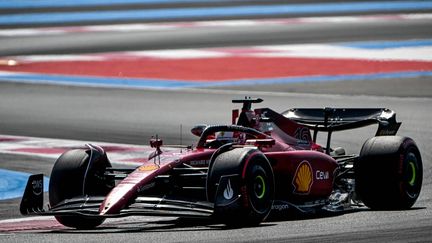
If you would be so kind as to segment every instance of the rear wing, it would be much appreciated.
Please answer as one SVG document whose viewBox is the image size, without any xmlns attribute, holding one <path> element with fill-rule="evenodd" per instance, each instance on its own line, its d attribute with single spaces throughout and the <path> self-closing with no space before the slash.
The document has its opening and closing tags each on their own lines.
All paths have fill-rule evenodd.
<svg viewBox="0 0 432 243">
<path fill-rule="evenodd" d="M 384 108 L 326 108 L 322 109 L 310 108 L 295 108 L 283 112 L 282 115 L 315 131 L 326 131 L 328 132 L 345 130 L 358 128 L 374 124 L 379 124 L 376 136 L 389 135 L 395 135 L 400 127 L 401 123 L 396 121 L 396 114 L 394 111 Z"/>
<path fill-rule="evenodd" d="M 333 131 L 339 131 L 358 128 L 375 124 L 378 124 L 378 128 L 376 132 L 375 136 L 396 135 L 401 123 L 396 121 L 396 114 L 394 111 L 384 108 L 326 108 L 322 109 L 312 108 L 293 108 L 282 113 L 282 115 L 314 131 L 313 137 L 313 141 L 316 142 L 318 131 L 328 132 L 326 149 L 326 153 L 329 154 L 330 148 L 331 135 Z"/>
</svg>

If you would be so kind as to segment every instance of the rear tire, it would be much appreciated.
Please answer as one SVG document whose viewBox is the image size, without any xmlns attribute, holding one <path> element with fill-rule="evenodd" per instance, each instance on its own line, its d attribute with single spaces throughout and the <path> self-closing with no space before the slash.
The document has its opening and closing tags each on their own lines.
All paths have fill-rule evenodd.
<svg viewBox="0 0 432 243">
<path fill-rule="evenodd" d="M 209 201 L 215 202 L 216 194 L 220 190 L 218 187 L 223 176 L 235 175 L 238 179 L 238 183 L 234 184 L 236 188 L 233 188 L 234 193 L 241 196 L 238 203 L 220 207 L 215 206 L 215 217 L 230 227 L 256 226 L 260 224 L 270 213 L 273 202 L 275 188 L 273 171 L 269 162 L 262 152 L 256 149 L 246 148 L 237 148 L 218 155 L 210 164 L 207 182 L 207 193 Z"/>
<path fill-rule="evenodd" d="M 394 136 L 378 136 L 370 139 L 365 142 L 360 153 L 359 159 L 355 164 L 354 168 L 355 172 L 356 192 L 365 205 L 374 210 L 391 210 L 408 209 L 412 207 L 416 201 L 420 193 L 423 175 L 422 162 L 419 150 L 415 143 L 411 138 Z"/>
<path fill-rule="evenodd" d="M 64 152 L 56 161 L 52 170 L 49 185 L 49 201 L 51 206 L 54 206 L 64 200 L 79 196 L 87 195 L 92 196 L 103 196 L 107 194 L 114 182 L 108 182 L 104 179 L 103 174 L 105 172 L 106 168 L 111 166 L 105 154 L 95 161 L 89 170 L 86 179 L 85 186 L 83 186 L 84 178 L 88 165 L 90 157 L 90 150 L 77 149 Z M 92 229 L 103 223 L 105 219 L 103 218 L 91 218 L 79 216 L 55 216 L 58 222 L 65 226 L 80 229 Z"/>
</svg>

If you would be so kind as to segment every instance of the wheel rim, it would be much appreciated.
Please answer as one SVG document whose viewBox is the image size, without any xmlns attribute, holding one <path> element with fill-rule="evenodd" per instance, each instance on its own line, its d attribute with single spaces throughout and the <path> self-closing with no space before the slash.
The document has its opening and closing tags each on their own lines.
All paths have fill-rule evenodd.
<svg viewBox="0 0 432 243">
<path fill-rule="evenodd" d="M 418 196 L 420 189 L 420 180 L 418 161 L 417 156 L 412 152 L 410 152 L 406 154 L 406 175 L 404 180 L 406 185 L 405 187 L 406 193 L 409 197 L 414 198 Z"/>
<path fill-rule="evenodd" d="M 251 205 L 257 212 L 264 213 L 270 210 L 271 206 L 271 199 L 270 201 L 271 194 L 270 192 L 271 188 L 271 184 L 268 177 L 267 172 L 262 166 L 258 164 L 251 167 L 250 174 L 247 185 Z"/>
<path fill-rule="evenodd" d="M 255 177 L 254 184 L 254 191 L 255 195 L 258 199 L 262 199 L 264 196 L 266 192 L 266 184 L 264 178 L 260 175 L 259 175 Z"/>
<path fill-rule="evenodd" d="M 409 166 L 411 174 L 411 178 L 408 183 L 409 183 L 410 186 L 414 186 L 415 185 L 416 175 L 416 167 L 413 161 L 409 161 Z"/>
</svg>

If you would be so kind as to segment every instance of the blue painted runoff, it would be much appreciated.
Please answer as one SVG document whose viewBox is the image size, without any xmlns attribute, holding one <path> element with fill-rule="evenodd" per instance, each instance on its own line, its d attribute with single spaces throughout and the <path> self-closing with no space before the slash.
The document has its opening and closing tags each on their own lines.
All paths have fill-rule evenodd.
<svg viewBox="0 0 432 243">
<path fill-rule="evenodd" d="M 75 7 L 98 6 L 116 5 L 137 4 L 164 4 L 183 3 L 222 2 L 232 2 L 232 0 L 72 0 L 74 1 L 68 0 L 0 0 L 0 9 L 10 9 L 31 8 L 35 8 L 70 7 Z M 247 0 L 234 0 L 237 2 L 245 1 Z"/>
<path fill-rule="evenodd" d="M 432 77 L 432 71 L 414 71 L 412 72 L 394 72 L 384 73 L 364 74 L 342 75 L 314 76 L 292 77 L 287 77 L 260 79 L 253 79 L 233 80 L 213 82 L 201 81 L 203 82 L 193 82 L 170 80 L 144 79 L 133 79 L 98 77 L 69 76 L 59 75 L 31 74 L 9 74 L 1 75 L 1 82 L 31 83 L 46 84 L 72 85 L 79 86 L 106 87 L 148 89 L 175 89 L 218 86 L 230 86 L 255 85 L 282 84 L 308 82 L 313 83 L 339 81 L 355 81 L 381 79 L 405 78 L 422 77 Z"/>
<path fill-rule="evenodd" d="M 179 20 L 187 18 L 244 17 L 253 15 L 257 16 L 268 15 L 299 14 L 352 13 L 381 11 L 379 12 L 403 11 L 426 10 L 432 10 L 432 1 L 378 1 L 376 2 L 346 2 L 330 3 L 308 4 L 257 5 L 227 7 L 197 8 L 152 9 L 142 10 L 97 11 L 81 12 L 62 12 L 40 13 L 12 14 L 4 14 L 0 15 L 0 24 L 5 25 L 36 24 L 70 23 L 77 22 L 94 22 L 115 21 L 148 20 L 155 21 L 164 19 L 173 20 Z"/>
<path fill-rule="evenodd" d="M 403 78 L 426 77 L 432 77 L 432 71 L 414 71 L 412 72 L 398 72 L 384 73 L 364 74 L 342 75 L 332 75 L 314 76 L 292 77 L 287 77 L 264 79 L 254 79 L 236 80 L 223 82 L 207 83 L 200 83 L 199 85 L 195 85 L 195 87 L 205 87 L 228 86 L 257 85 L 279 84 L 300 83 L 321 83 L 325 82 L 346 81 L 360 81 L 365 80 L 388 79 Z"/>
<path fill-rule="evenodd" d="M 422 39 L 420 40 L 410 40 L 382 41 L 369 41 L 355 42 L 343 43 L 337 45 L 347 47 L 365 49 L 381 49 L 394 48 L 413 47 L 417 47 L 432 46 L 432 39 Z"/>
<path fill-rule="evenodd" d="M 177 88 L 189 86 L 191 85 L 191 82 L 180 81 L 176 81 L 153 79 L 125 78 L 100 77 L 80 76 L 55 75 L 45 74 L 11 74 L 0 75 L 1 79 L 0 82 L 5 81 L 32 83 L 59 84 L 77 85 L 92 86 L 110 86 L 115 87 L 156 88 Z"/>
<path fill-rule="evenodd" d="M 30 174 L 26 173 L 8 170 L 0 169 L 0 200 L 2 200 L 22 197 Z M 44 177 L 44 192 L 48 191 L 49 178 Z"/>
</svg>

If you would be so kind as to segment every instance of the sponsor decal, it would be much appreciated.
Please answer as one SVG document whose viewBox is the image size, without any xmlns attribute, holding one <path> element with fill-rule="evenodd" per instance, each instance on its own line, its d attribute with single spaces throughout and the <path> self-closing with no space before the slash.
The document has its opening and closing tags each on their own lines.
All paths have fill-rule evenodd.
<svg viewBox="0 0 432 243">
<path fill-rule="evenodd" d="M 248 208 L 249 206 L 249 198 L 247 193 L 247 189 L 246 186 L 242 186 L 240 189 L 240 190 L 242 197 L 242 203 L 244 207 Z"/>
<path fill-rule="evenodd" d="M 285 211 L 290 209 L 290 206 L 287 204 L 276 204 L 272 205 L 272 210 L 279 211 Z"/>
<path fill-rule="evenodd" d="M 311 201 L 305 202 L 301 205 L 298 206 L 311 207 L 327 204 L 327 201 L 325 200 L 314 200 L 316 201 Z"/>
<path fill-rule="evenodd" d="M 155 182 L 152 182 L 152 183 L 145 185 L 142 186 L 137 189 L 137 192 L 140 193 L 146 190 L 154 187 L 155 186 Z"/>
<path fill-rule="evenodd" d="M 32 183 L 32 188 L 33 190 L 32 189 L 33 194 L 37 196 L 41 195 L 41 194 L 43 191 L 43 179 L 39 179 L 41 180 L 33 180 Z"/>
<path fill-rule="evenodd" d="M 230 180 L 228 179 L 227 187 L 225 189 L 223 195 L 226 200 L 228 200 L 232 199 L 234 194 L 233 190 L 231 186 Z"/>
<path fill-rule="evenodd" d="M 398 174 L 401 175 L 403 174 L 403 170 L 405 157 L 403 154 L 400 154 L 399 163 Z"/>
<path fill-rule="evenodd" d="M 383 129 L 381 130 L 379 130 L 378 135 L 379 136 L 383 136 L 394 135 L 398 132 L 396 130 L 392 129 L 386 129 L 388 130 Z"/>
<path fill-rule="evenodd" d="M 193 166 L 208 165 L 209 165 L 209 160 L 196 160 L 194 161 L 190 161 L 190 165 Z"/>
<path fill-rule="evenodd" d="M 154 164 L 150 164 L 152 165 L 143 165 L 138 168 L 139 171 L 153 171 L 159 169 L 159 166 Z"/>
<path fill-rule="evenodd" d="M 301 140 L 297 139 L 297 144 L 301 146 L 302 145 L 309 145 L 310 144 L 309 141 L 303 140 Z"/>
<path fill-rule="evenodd" d="M 292 183 L 294 187 L 294 191 L 292 191 L 296 194 L 309 194 L 310 192 L 311 187 L 313 183 L 313 175 L 312 168 L 309 162 L 305 160 L 298 165 L 298 166 L 294 175 L 294 177 Z"/>
<path fill-rule="evenodd" d="M 262 121 L 260 130 L 264 132 L 270 132 L 274 130 L 273 125 L 273 123 L 271 122 L 263 122 Z"/>
<path fill-rule="evenodd" d="M 300 127 L 298 128 L 297 128 L 294 134 L 294 136 L 297 140 L 298 138 L 297 143 L 300 145 L 307 145 L 311 142 L 308 141 L 311 141 L 311 138 L 309 129 L 304 127 Z"/>
<path fill-rule="evenodd" d="M 309 129 L 304 127 L 300 127 L 296 129 L 295 134 L 295 138 L 302 140 L 306 140 L 307 141 L 311 140 L 310 133 Z"/>
<path fill-rule="evenodd" d="M 317 170 L 315 173 L 315 178 L 318 180 L 326 180 L 330 178 L 329 173 L 328 171 L 323 171 Z"/>
<path fill-rule="evenodd" d="M 379 123 L 378 129 L 376 135 L 376 136 L 395 135 L 397 135 L 396 134 L 400 127 L 401 123 L 389 123 L 385 125 L 384 124 L 386 123 Z M 384 115 L 385 119 L 389 119 L 393 114 L 384 114 L 385 113 L 383 110 L 383 114 L 381 116 L 382 118 Z"/>
</svg>

